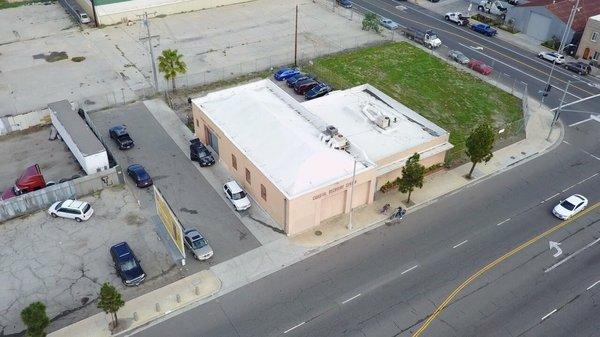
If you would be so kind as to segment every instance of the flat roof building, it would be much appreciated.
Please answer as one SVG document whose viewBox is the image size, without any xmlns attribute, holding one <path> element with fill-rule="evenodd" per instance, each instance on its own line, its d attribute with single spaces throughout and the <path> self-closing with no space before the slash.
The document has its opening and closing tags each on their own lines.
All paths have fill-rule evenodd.
<svg viewBox="0 0 600 337">
<path fill-rule="evenodd" d="M 416 152 L 421 153 L 421 162 L 427 166 L 443 163 L 446 151 L 453 147 L 448 141 L 449 133 L 368 84 L 341 91 L 335 91 L 326 96 L 301 103 L 270 81 L 266 79 L 236 87 L 214 92 L 192 101 L 195 131 L 199 139 L 210 145 L 235 178 L 246 190 L 281 226 L 289 234 L 295 234 L 315 226 L 327 218 L 350 211 L 350 198 L 353 208 L 373 202 L 375 191 L 385 183 L 398 177 L 406 159 Z M 354 174 L 354 188 L 351 182 Z"/>
</svg>

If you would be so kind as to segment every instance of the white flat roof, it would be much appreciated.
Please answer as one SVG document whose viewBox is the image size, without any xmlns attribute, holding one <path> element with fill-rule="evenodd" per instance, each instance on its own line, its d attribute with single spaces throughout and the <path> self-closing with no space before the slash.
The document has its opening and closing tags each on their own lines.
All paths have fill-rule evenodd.
<svg viewBox="0 0 600 337">
<path fill-rule="evenodd" d="M 269 80 L 265 79 L 255 82 L 211 93 L 203 97 L 193 99 L 193 103 L 200 107 L 203 112 L 248 158 L 259 170 L 289 198 L 300 195 L 320 187 L 326 186 L 345 178 L 351 177 L 354 166 L 354 157 L 345 151 L 332 149 L 318 138 L 326 125 L 321 125 L 319 120 L 293 98 Z M 358 162 L 357 173 L 365 170 L 367 165 Z"/>
<path fill-rule="evenodd" d="M 329 124 L 334 126 L 354 145 L 360 148 L 370 160 L 377 161 L 400 152 L 404 151 L 443 135 L 447 132 L 427 119 L 368 84 L 366 84 L 345 90 L 332 92 L 328 95 L 302 103 L 306 108 Z M 378 126 L 373 120 L 379 116 L 390 118 L 390 126 L 384 129 Z"/>
</svg>

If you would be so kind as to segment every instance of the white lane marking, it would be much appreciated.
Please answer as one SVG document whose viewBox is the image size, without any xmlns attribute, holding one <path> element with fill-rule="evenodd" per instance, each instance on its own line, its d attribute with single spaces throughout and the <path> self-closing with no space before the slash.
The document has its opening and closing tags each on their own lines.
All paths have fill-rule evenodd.
<svg viewBox="0 0 600 337">
<path fill-rule="evenodd" d="M 591 289 L 595 286 L 600 283 L 600 280 L 597 281 L 587 288 L 586 290 L 590 290 Z"/>
<path fill-rule="evenodd" d="M 473 51 L 496 62 L 501 64 L 514 70 L 537 81 L 545 84 L 547 81 L 536 77 L 509 64 L 493 57 L 485 54 L 466 45 L 462 43 L 458 44 Z M 569 92 L 567 92 L 569 95 L 574 97 L 578 99 L 582 99 L 582 98 Z M 553 84 L 553 88 L 562 92 L 564 92 L 564 89 L 562 89 L 554 85 Z"/>
<path fill-rule="evenodd" d="M 591 116 L 590 118 L 587 118 L 587 119 L 576 122 L 569 125 L 569 127 L 571 127 L 587 122 L 591 120 L 592 120 Z"/>
<path fill-rule="evenodd" d="M 545 199 L 544 198 L 544 202 L 548 201 L 555 197 L 559 195 L 559 193 L 557 193 L 553 195 Z"/>
<path fill-rule="evenodd" d="M 595 173 L 595 174 L 579 182 L 578 184 L 582 183 L 598 175 L 600 173 Z"/>
<path fill-rule="evenodd" d="M 568 142 L 563 140 L 563 144 L 564 143 L 568 145 L 572 145 Z"/>
<path fill-rule="evenodd" d="M 561 193 L 564 192 L 565 192 L 574 187 L 578 184 L 577 183 L 575 184 L 574 184 L 562 190 Z"/>
<path fill-rule="evenodd" d="M 506 219 L 501 222 L 496 225 L 499 226 L 511 220 L 511 218 L 508 218 Z"/>
<path fill-rule="evenodd" d="M 566 262 L 580 253 L 586 249 L 592 246 L 598 242 L 600 241 L 600 237 L 592 242 L 585 246 L 581 248 L 572 254 L 560 261 L 544 271 L 546 273 Z"/>
<path fill-rule="evenodd" d="M 285 334 L 305 324 L 307 322 L 303 321 L 305 322 L 300 323 L 293 327 L 288 329 L 289 330 L 284 331 L 284 335 Z"/>
<path fill-rule="evenodd" d="M 418 267 L 418 265 L 416 265 L 402 272 L 401 275 L 402 275 Z"/>
<path fill-rule="evenodd" d="M 358 294 L 342 302 L 342 304 L 345 304 L 350 301 L 362 295 L 361 294 L 361 293 Z"/>
<path fill-rule="evenodd" d="M 545 320 L 547 318 L 551 315 L 555 313 L 558 310 L 556 309 L 553 310 L 541 318 L 541 321 Z"/>
<path fill-rule="evenodd" d="M 456 248 L 468 242 L 468 240 L 464 240 L 464 241 L 452 247 L 455 248 Z"/>
</svg>

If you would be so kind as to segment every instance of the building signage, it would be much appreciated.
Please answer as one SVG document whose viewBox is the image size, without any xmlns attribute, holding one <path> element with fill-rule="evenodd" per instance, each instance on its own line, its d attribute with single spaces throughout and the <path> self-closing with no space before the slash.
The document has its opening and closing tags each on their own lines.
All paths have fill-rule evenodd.
<svg viewBox="0 0 600 337">
<path fill-rule="evenodd" d="M 326 192 L 322 192 L 318 194 L 313 196 L 312 200 L 316 200 L 328 195 L 333 194 L 339 191 L 344 190 L 350 187 L 352 184 L 353 183 L 349 182 L 344 185 L 341 185 L 330 189 Z"/>
</svg>

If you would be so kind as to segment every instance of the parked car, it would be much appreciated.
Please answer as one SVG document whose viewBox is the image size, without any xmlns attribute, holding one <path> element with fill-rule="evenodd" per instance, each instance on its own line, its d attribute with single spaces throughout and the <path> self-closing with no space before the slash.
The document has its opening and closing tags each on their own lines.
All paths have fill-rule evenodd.
<svg viewBox="0 0 600 337">
<path fill-rule="evenodd" d="M 555 206 L 552 212 L 555 216 L 562 220 L 566 220 L 573 216 L 584 209 L 588 204 L 588 200 L 583 196 L 579 194 L 575 194 L 562 201 L 557 205 Z"/>
<path fill-rule="evenodd" d="M 589 64 L 579 61 L 577 62 L 567 62 L 564 64 L 564 68 L 579 74 L 580 75 L 588 75 L 591 71 L 591 67 Z"/>
<path fill-rule="evenodd" d="M 486 76 L 491 74 L 493 70 L 493 68 L 487 65 L 482 61 L 473 59 L 471 59 L 468 63 L 468 67 Z"/>
<path fill-rule="evenodd" d="M 460 26 L 465 26 L 469 24 L 469 20 L 468 17 L 463 16 L 462 13 L 458 12 L 450 12 L 445 14 L 444 20 L 453 22 Z"/>
<path fill-rule="evenodd" d="M 78 222 L 87 220 L 91 217 L 94 211 L 93 210 L 89 203 L 83 201 L 73 200 L 68 199 L 64 201 L 59 201 L 52 204 L 48 210 L 48 212 L 53 218 L 60 217 L 76 220 Z"/>
<path fill-rule="evenodd" d="M 237 211 L 247 210 L 251 205 L 250 201 L 246 194 L 236 181 L 228 181 L 223 187 L 224 192 L 226 196 L 232 203 Z"/>
<path fill-rule="evenodd" d="M 325 83 L 319 83 L 304 94 L 306 100 L 307 99 L 308 100 L 316 98 L 323 96 L 327 94 L 332 90 L 331 86 L 330 86 Z"/>
<path fill-rule="evenodd" d="M 514 6 L 518 6 L 519 4 L 519 0 L 507 0 L 507 3 L 512 5 Z"/>
<path fill-rule="evenodd" d="M 294 76 L 289 78 L 286 80 L 286 85 L 287 83 L 288 87 L 293 88 L 297 82 L 309 79 L 315 79 L 314 77 L 308 74 L 299 74 L 298 76 Z"/>
<path fill-rule="evenodd" d="M 301 72 L 298 69 L 294 68 L 286 68 L 284 67 L 275 72 L 274 77 L 277 81 L 281 81 L 299 73 Z"/>
<path fill-rule="evenodd" d="M 124 150 L 129 149 L 134 147 L 134 142 L 128 133 L 127 129 L 125 125 L 118 125 L 109 129 L 110 138 L 114 140 L 118 146 L 119 150 Z"/>
<path fill-rule="evenodd" d="M 457 50 L 451 50 L 448 56 L 455 61 L 461 64 L 465 65 L 469 63 L 470 59 L 467 57 L 461 52 Z"/>
<path fill-rule="evenodd" d="M 563 55 L 553 51 L 552 52 L 548 52 L 544 51 L 545 52 L 540 52 L 538 55 L 539 58 L 558 64 L 562 64 L 566 61 Z"/>
<path fill-rule="evenodd" d="M 190 160 L 198 162 L 201 167 L 211 166 L 216 163 L 214 158 L 208 149 L 198 138 L 190 140 Z"/>
<path fill-rule="evenodd" d="M 111 247 L 110 252 L 117 274 L 121 279 L 124 285 L 129 286 L 136 286 L 143 282 L 146 276 L 141 266 L 139 261 L 132 250 L 126 242 L 121 242 Z"/>
<path fill-rule="evenodd" d="M 345 8 L 352 8 L 352 4 L 350 0 L 336 0 L 337 4 Z"/>
<path fill-rule="evenodd" d="M 206 260 L 213 256 L 214 253 L 213 250 L 206 240 L 200 233 L 198 230 L 192 228 L 185 231 L 184 234 L 184 241 L 186 246 L 192 253 L 196 259 L 201 260 Z"/>
<path fill-rule="evenodd" d="M 476 24 L 474 24 L 470 26 L 472 30 L 490 37 L 494 36 L 497 34 L 497 30 L 493 28 L 486 24 L 480 23 Z"/>
<path fill-rule="evenodd" d="M 89 16 L 84 12 L 83 13 L 78 10 L 75 11 L 79 22 L 82 24 L 86 24 L 91 22 L 91 20 Z"/>
<path fill-rule="evenodd" d="M 397 29 L 399 28 L 399 24 L 390 19 L 381 17 L 379 21 L 381 25 L 388 29 L 393 30 Z"/>
<path fill-rule="evenodd" d="M 11 198 L 17 196 L 34 191 L 44 188 L 48 185 L 46 182 L 40 168 L 38 164 L 33 164 L 35 165 L 30 166 L 24 170 L 19 178 L 15 181 L 14 185 L 4 190 L 1 196 L 1 200 L 6 200 Z"/>
<path fill-rule="evenodd" d="M 562 52 L 565 54 L 572 56 L 577 52 L 578 46 L 579 45 L 571 44 L 566 44 L 568 45 L 564 46 Z"/>
<path fill-rule="evenodd" d="M 302 81 L 297 82 L 294 86 L 294 90 L 297 94 L 302 95 L 304 95 L 307 91 L 311 89 L 320 83 L 313 79 L 307 79 Z"/>
<path fill-rule="evenodd" d="M 150 176 L 142 165 L 138 164 L 132 164 L 127 168 L 127 172 L 129 176 L 133 179 L 136 184 L 136 186 L 141 188 L 150 186 L 154 183 Z"/>
</svg>

